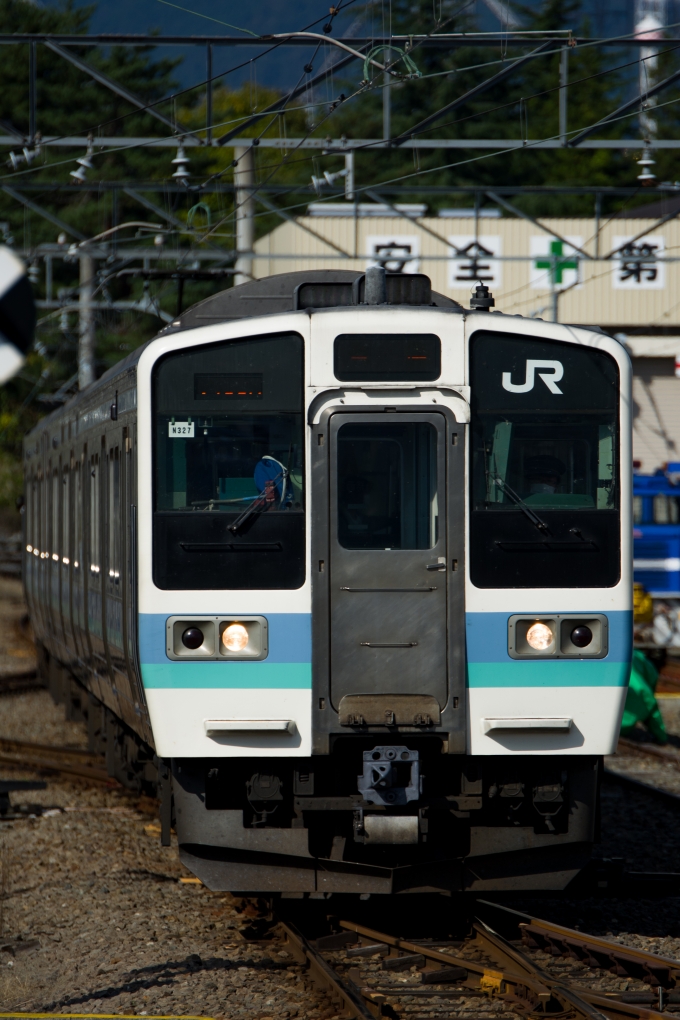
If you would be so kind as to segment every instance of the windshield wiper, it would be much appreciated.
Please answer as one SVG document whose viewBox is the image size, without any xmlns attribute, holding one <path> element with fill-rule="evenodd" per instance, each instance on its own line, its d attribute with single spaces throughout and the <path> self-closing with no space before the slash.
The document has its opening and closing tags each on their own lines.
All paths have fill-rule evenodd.
<svg viewBox="0 0 680 1020">
<path fill-rule="evenodd" d="M 253 514 L 261 512 L 268 506 L 272 505 L 275 501 L 276 484 L 283 478 L 284 482 L 282 489 L 283 494 L 285 494 L 285 481 L 287 478 L 287 472 L 285 468 L 272 479 L 267 481 L 266 486 L 253 501 L 236 519 L 227 529 L 234 535 Z"/>
<path fill-rule="evenodd" d="M 550 534 L 549 527 L 524 501 L 512 488 L 497 475 L 494 480 L 496 485 L 498 485 L 501 489 L 522 511 L 536 528 L 540 530 L 543 534 Z"/>
</svg>

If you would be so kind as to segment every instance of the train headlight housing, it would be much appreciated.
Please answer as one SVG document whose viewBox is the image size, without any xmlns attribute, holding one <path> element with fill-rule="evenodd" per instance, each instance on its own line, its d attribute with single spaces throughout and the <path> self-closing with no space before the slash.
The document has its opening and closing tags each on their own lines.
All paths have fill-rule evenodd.
<svg viewBox="0 0 680 1020">
<path fill-rule="evenodd" d="M 247 648 L 249 641 L 249 636 L 248 631 L 244 625 L 240 623 L 231 623 L 222 631 L 222 643 L 228 652 L 242 652 Z"/>
<path fill-rule="evenodd" d="M 608 653 L 608 617 L 603 614 L 582 615 L 570 613 L 540 616 L 514 615 L 508 618 L 508 655 L 514 659 L 563 659 L 604 658 Z"/>
<path fill-rule="evenodd" d="M 218 620 L 219 636 L 218 659 L 232 659 L 249 660 L 266 658 L 268 651 L 268 631 L 266 618 L 260 617 L 231 617 Z"/>
<path fill-rule="evenodd" d="M 205 617 L 175 616 L 166 619 L 166 656 L 172 660 L 262 660 L 268 657 L 268 620 L 261 616 L 211 616 Z"/>
<path fill-rule="evenodd" d="M 536 651 L 547 651 L 554 642 L 554 635 L 552 630 L 547 624 L 540 622 L 536 622 L 529 627 L 526 634 L 526 640 L 528 645 Z"/>
</svg>

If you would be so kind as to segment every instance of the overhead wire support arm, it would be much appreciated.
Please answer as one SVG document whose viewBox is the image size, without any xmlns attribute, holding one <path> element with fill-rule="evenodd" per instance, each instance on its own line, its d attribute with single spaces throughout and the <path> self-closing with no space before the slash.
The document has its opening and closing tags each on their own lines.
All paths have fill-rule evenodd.
<svg viewBox="0 0 680 1020">
<path fill-rule="evenodd" d="M 172 214 L 167 212 L 155 203 L 141 194 L 134 188 L 127 186 L 123 186 L 122 190 L 126 195 L 158 216 L 164 219 L 170 224 L 179 230 L 186 231 L 186 223 L 184 223 Z"/>
<path fill-rule="evenodd" d="M 592 256 L 587 252 L 566 239 L 551 227 L 547 227 L 538 220 L 511 203 L 504 199 L 496 192 L 488 190 L 486 193 L 490 199 L 515 215 L 528 221 L 553 238 L 567 245 L 575 251 L 579 252 L 586 259 L 591 260 Z"/>
<path fill-rule="evenodd" d="M 641 239 L 671 220 L 677 218 L 680 213 L 680 209 L 675 209 L 662 217 L 645 229 L 623 243 L 603 256 L 604 260 L 612 259 L 616 255 L 626 246 L 634 244 Z"/>
<path fill-rule="evenodd" d="M 193 138 L 202 146 L 205 142 L 197 135 L 163 114 L 154 107 L 119 83 L 85 61 L 65 47 L 47 38 L 44 43 L 47 47 L 82 71 L 97 82 L 138 108 L 158 120 L 175 133 Z"/>
<path fill-rule="evenodd" d="M 296 98 L 322 82 L 335 72 L 344 68 L 354 60 L 359 59 L 352 54 L 342 58 L 333 64 L 327 67 L 291 92 L 272 103 L 258 114 L 239 124 L 237 128 L 232 129 L 217 139 L 216 144 L 222 146 L 226 145 L 234 138 L 240 136 L 243 131 L 256 124 L 260 123 L 265 115 L 279 111 Z M 366 54 L 361 54 L 362 59 Z"/>
<path fill-rule="evenodd" d="M 405 219 L 438 241 L 444 244 L 449 249 L 453 251 L 455 256 L 461 254 L 448 239 L 434 231 L 426 225 L 417 217 L 409 214 L 400 209 L 383 197 L 374 189 L 365 188 L 361 191 L 376 202 L 385 205 L 397 216 Z"/>
<path fill-rule="evenodd" d="M 576 147 L 585 139 L 602 127 L 622 116 L 673 84 L 680 79 L 680 69 L 672 74 L 662 81 L 655 84 L 644 92 L 640 94 L 573 136 L 568 143 L 569 147 Z"/>
<path fill-rule="evenodd" d="M 574 39 L 573 45 L 598 45 L 615 47 L 630 45 L 639 48 L 650 45 L 644 34 L 636 37 L 634 33 L 607 37 L 576 36 L 569 30 L 540 31 L 521 30 L 496 32 L 429 33 L 383 35 L 378 34 L 368 37 L 353 37 L 352 41 L 357 47 L 411 43 L 415 46 L 428 45 L 449 49 L 454 46 L 475 48 L 484 45 L 525 45 L 547 40 L 559 47 L 566 39 Z M 91 33 L 87 34 L 33 33 L 0 33 L 0 45 L 9 44 L 45 43 L 52 41 L 62 45 L 95 46 L 128 45 L 132 46 L 187 45 L 205 46 L 209 43 L 221 46 L 261 46 L 272 36 L 190 35 L 157 35 L 145 33 Z M 291 45 L 316 45 L 316 38 L 310 33 L 308 38 L 282 33 Z M 680 42 L 678 36 L 669 36 L 664 42 Z M 676 23 L 667 28 L 678 28 Z"/>
<path fill-rule="evenodd" d="M 544 42 L 529 53 L 517 59 L 495 74 L 415 125 L 391 140 L 393 145 L 400 145 L 416 134 L 420 133 L 443 116 L 480 95 L 497 84 L 503 81 L 515 71 L 531 60 L 541 55 L 553 45 L 553 40 Z"/>
<path fill-rule="evenodd" d="M 34 201 L 15 189 L 8 185 L 3 185 L 2 190 L 12 199 L 24 205 L 24 206 L 51 223 L 59 229 L 70 235 L 79 241 L 86 241 L 86 236 L 72 226 L 63 221 L 57 216 L 44 208 Z"/>
<path fill-rule="evenodd" d="M 269 211 L 273 213 L 297 227 L 334 250 L 344 258 L 353 258 L 353 256 L 326 237 L 323 236 L 301 222 L 300 219 L 293 216 L 286 211 L 277 206 L 259 192 L 256 196 L 256 201 L 262 205 Z"/>
</svg>

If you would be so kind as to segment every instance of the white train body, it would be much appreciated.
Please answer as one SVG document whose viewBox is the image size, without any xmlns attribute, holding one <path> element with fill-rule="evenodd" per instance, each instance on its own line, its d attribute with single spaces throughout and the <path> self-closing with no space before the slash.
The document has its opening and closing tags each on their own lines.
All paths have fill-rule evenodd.
<svg viewBox="0 0 680 1020">
<path fill-rule="evenodd" d="M 26 589 L 37 635 L 53 668 L 66 671 L 172 773 L 177 834 L 184 861 L 213 888 L 286 894 L 562 887 L 585 865 L 595 834 L 600 756 L 614 752 L 628 682 L 632 626 L 631 539 L 630 362 L 621 344 L 597 331 L 486 312 L 468 312 L 430 292 L 425 278 L 387 283 L 391 303 L 367 304 L 353 273 L 314 273 L 274 277 L 209 298 L 27 436 Z"/>
</svg>

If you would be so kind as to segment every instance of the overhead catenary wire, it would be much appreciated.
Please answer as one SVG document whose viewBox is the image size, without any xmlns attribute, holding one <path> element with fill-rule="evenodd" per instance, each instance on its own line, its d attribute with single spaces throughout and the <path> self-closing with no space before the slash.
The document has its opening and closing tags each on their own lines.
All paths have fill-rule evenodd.
<svg viewBox="0 0 680 1020">
<path fill-rule="evenodd" d="M 392 183 L 397 183 L 403 180 L 412 179 L 423 174 L 433 172 L 437 170 L 447 169 L 449 167 L 458 166 L 464 163 L 474 162 L 478 159 L 488 158 L 500 154 L 497 150 L 496 152 L 488 153 L 475 159 L 471 160 L 457 161 L 453 163 L 446 164 L 440 167 L 426 169 L 422 171 L 418 170 L 414 173 L 402 176 L 398 178 L 394 178 L 390 181 L 383 181 L 379 186 Z M 275 172 L 280 167 L 288 163 L 296 162 L 297 163 L 306 161 L 304 159 L 300 160 L 300 159 L 291 160 L 290 158 L 285 158 L 270 168 Z M 348 97 L 348 102 L 360 94 L 361 90 L 357 90 L 352 96 Z M 335 111 L 331 110 L 329 114 L 322 120 L 321 124 L 325 123 L 331 113 Z M 610 73 L 616 69 L 616 67 L 600 73 L 603 74 Z M 119 152 L 126 148 L 133 148 L 138 146 L 121 146 Z M 203 239 L 204 235 L 194 235 L 195 240 L 198 239 Z M 363 148 L 368 149 L 371 147 L 371 143 L 367 143 Z M 504 149 L 503 152 L 514 151 L 513 149 Z M 373 184 L 366 187 L 374 187 L 377 185 Z M 313 129 L 315 130 L 322 125 L 318 125 Z M 69 159 L 62 162 L 71 162 Z M 265 170 L 270 169 L 269 167 L 264 167 Z M 482 113 L 477 116 L 482 116 L 485 114 Z M 359 147 L 356 151 L 362 151 Z M 363 191 L 364 188 L 356 190 Z M 578 84 L 576 82 L 569 84 Z M 663 106 L 670 104 L 661 104 Z M 521 147 L 525 148 L 528 146 L 523 146 Z M 529 143 L 530 146 L 533 143 Z"/>
<path fill-rule="evenodd" d="M 394 179 L 390 181 L 381 183 L 386 184 L 392 184 L 400 180 L 405 180 L 412 179 L 413 176 L 417 176 L 422 172 L 431 172 L 435 169 L 445 169 L 450 168 L 456 166 L 462 165 L 467 162 L 472 162 L 478 160 L 476 159 L 488 158 L 493 155 L 498 155 L 499 151 L 494 153 L 486 153 L 482 156 L 477 157 L 473 157 L 472 159 L 462 161 L 458 161 L 454 163 L 450 163 L 437 168 L 431 168 L 427 170 L 421 171 L 419 167 L 414 173 L 403 176 L 402 179 Z M 611 73 L 618 69 L 618 66 L 613 68 L 609 68 L 602 72 L 598 72 L 597 77 L 601 74 Z M 283 166 L 286 162 L 290 162 L 290 159 L 285 156 L 278 164 L 278 166 Z M 619 119 L 623 118 L 612 117 L 609 122 L 614 123 Z M 480 111 L 476 116 L 481 116 L 485 115 L 488 111 Z M 360 90 L 354 94 L 355 95 L 348 98 L 350 99 L 355 98 L 359 94 L 361 90 Z M 532 145 L 528 142 L 522 144 L 521 148 L 526 148 L 527 145 Z M 502 150 L 499 150 L 504 152 L 510 152 L 515 151 L 512 149 L 506 149 Z M 567 86 L 570 87 L 579 83 L 578 81 L 571 83 Z M 361 151 L 362 147 L 356 147 L 355 151 Z M 578 132 L 572 132 L 568 134 L 575 135 L 579 133 Z M 678 47 L 674 47 L 669 51 L 666 52 L 671 52 Z M 371 144 L 370 142 L 365 148 L 370 148 Z M 518 101 L 515 101 L 515 104 L 504 104 L 507 105 L 516 105 Z M 595 77 L 595 75 L 589 75 L 588 78 Z M 267 180 L 267 181 L 271 180 L 271 173 Z M 408 136 L 408 130 L 403 134 Z M 552 136 L 552 138 L 559 138 L 559 136 Z M 533 140 L 534 144 L 539 140 Z M 629 66 L 628 62 L 627 64 L 623 66 Z M 663 106 L 669 104 L 661 104 Z M 561 86 L 557 88 L 564 88 Z M 327 117 L 322 121 L 323 123 Z M 217 227 L 218 223 L 214 225 Z M 549 91 L 555 91 L 554 89 Z M 309 137 L 309 133 L 308 135 L 305 137 Z M 372 187 L 376 187 L 373 184 Z M 363 189 L 357 189 L 360 191 Z M 534 98 L 532 97 L 526 97 L 529 98 Z M 333 112 L 332 110 L 329 112 Z"/>
<path fill-rule="evenodd" d="M 201 81 L 160 100 L 155 101 L 136 111 L 132 111 L 128 114 L 99 123 L 96 128 L 91 128 L 88 130 L 99 130 L 108 125 L 119 122 L 153 107 L 169 101 L 203 86 L 223 77 L 230 73 L 243 67 L 255 60 L 259 59 L 278 47 L 278 42 L 275 46 L 251 59 L 226 70 L 215 75 L 209 79 L 205 79 Z M 431 77 L 436 77 L 440 75 L 446 75 L 450 76 L 467 70 L 478 69 L 500 63 L 504 61 L 491 60 L 473 65 L 469 65 L 462 68 L 449 70 L 442 72 L 435 72 L 430 75 L 424 75 L 418 80 L 422 81 L 427 80 Z M 592 42 L 580 44 L 580 49 L 601 44 L 606 42 L 624 40 L 631 37 L 623 36 L 615 36 L 599 40 L 593 40 Z M 607 74 L 630 65 L 635 61 L 621 65 L 617 65 L 602 72 L 598 72 L 598 76 Z M 444 125 L 455 124 L 479 116 L 483 116 L 492 111 L 482 111 L 467 118 L 462 118 Z M 266 116 L 268 111 L 262 111 L 262 114 L 254 114 L 244 115 L 244 119 L 250 119 L 255 116 Z M 540 56 L 548 56 L 552 54 L 559 53 L 559 49 L 552 51 L 546 51 Z M 368 87 L 373 88 L 380 88 L 385 87 L 381 84 L 376 84 L 374 80 Z M 122 146 L 122 148 L 130 148 L 141 147 L 142 143 L 139 142 L 129 146 Z M 69 136 L 61 135 L 50 139 L 50 143 Z M 352 4 L 358 0 L 347 0 L 343 10 Z M 580 79 L 576 81 L 568 83 L 568 87 L 570 87 L 586 79 Z M 28 171 L 26 170 L 11 175 L 14 177 L 24 174 Z M 31 168 L 34 172 L 43 169 L 43 167 L 36 166 Z M 59 163 L 51 164 L 52 166 L 61 165 L 72 160 L 66 160 Z M 680 22 L 667 26 L 670 28 L 680 25 Z M 419 45 L 426 40 L 418 40 Z M 207 128 L 196 129 L 200 132 Z M 220 126 L 218 125 L 210 125 L 206 127 Z M 501 109 L 504 107 L 497 107 L 493 109 Z M 108 151 L 117 151 L 113 148 Z M 327 70 L 332 71 L 332 67 Z M 564 86 L 559 86 L 556 88 L 561 88 Z M 464 7 L 470 6 L 465 4 Z M 455 13 L 460 13 L 460 10 Z"/>
<path fill-rule="evenodd" d="M 283 42 L 275 42 L 273 46 L 264 51 L 221 72 L 199 82 L 154 101 L 118 117 L 103 121 L 84 130 L 87 134 L 94 134 L 100 132 L 105 127 L 126 120 L 130 117 L 143 113 L 165 103 L 172 102 L 181 96 L 210 84 L 261 59 L 281 46 Z M 310 23 L 302 32 L 324 20 L 325 15 Z M 342 8 L 343 10 L 360 0 L 345 0 Z M 56 138 L 66 138 L 68 135 L 61 135 Z"/>
<path fill-rule="evenodd" d="M 349 101 L 361 92 L 369 83 L 362 82 L 359 89 L 350 97 L 345 97 L 343 93 L 338 100 L 334 101 L 328 114 L 320 123 L 315 125 L 293 149 L 294 152 L 298 150 L 303 141 L 311 135 L 313 131 L 318 130 L 325 121 L 344 103 Z M 264 183 L 267 184 L 277 170 L 281 168 L 289 162 L 288 154 L 286 154 Z M 252 189 L 248 189 L 249 194 L 247 199 L 245 201 L 251 200 L 254 195 L 263 185 L 262 183 L 258 188 Z M 224 222 L 229 217 L 223 217 L 206 236 L 210 236 L 219 225 Z M 208 179 L 211 180 L 225 172 L 226 168 L 222 171 Z M 235 214 L 240 205 L 236 202 L 234 208 L 232 215 Z M 233 165 L 237 165 L 235 160 Z M 455 15 L 453 17 L 447 20 L 452 20 Z M 421 43 L 425 41 L 422 39 Z"/>
</svg>

